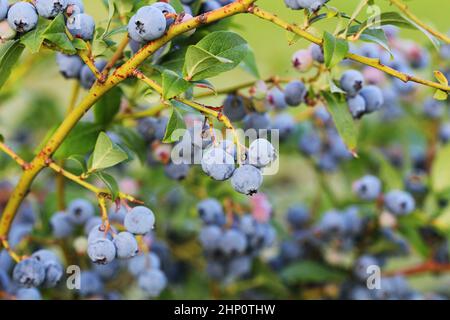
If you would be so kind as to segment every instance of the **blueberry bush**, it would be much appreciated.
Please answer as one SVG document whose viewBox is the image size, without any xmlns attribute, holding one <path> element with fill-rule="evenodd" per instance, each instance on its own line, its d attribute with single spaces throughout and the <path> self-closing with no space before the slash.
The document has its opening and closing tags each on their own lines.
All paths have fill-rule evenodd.
<svg viewBox="0 0 450 320">
<path fill-rule="evenodd" d="M 294 14 L 295 24 L 265 8 L 263 0 L 93 0 L 38 0 L 22 1 L 0 0 L 0 255 L 0 299 L 228 299 L 450 299 L 450 291 L 444 284 L 450 269 L 449 240 L 450 230 L 450 114 L 449 109 L 450 37 L 422 19 L 401 0 L 360 0 L 341 11 L 339 0 L 272 0 L 272 6 Z M 289 61 L 290 69 L 280 68 L 269 76 L 260 71 L 263 63 L 242 34 L 252 32 L 253 18 L 287 34 L 283 59 Z M 265 51 L 278 50 L 270 42 L 262 41 Z M 235 16 L 247 16 L 236 24 Z M 414 31 L 415 39 L 404 37 Z"/>
</svg>

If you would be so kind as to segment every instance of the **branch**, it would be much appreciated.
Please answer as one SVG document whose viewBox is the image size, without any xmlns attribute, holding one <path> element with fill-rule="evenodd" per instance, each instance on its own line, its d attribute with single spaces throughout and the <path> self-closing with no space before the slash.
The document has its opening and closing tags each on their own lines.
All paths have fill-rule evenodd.
<svg viewBox="0 0 450 320">
<path fill-rule="evenodd" d="M 119 44 L 116 51 L 115 52 L 105 67 L 102 73 L 102 77 L 104 81 L 105 80 L 109 73 L 109 72 L 114 66 L 117 62 L 119 60 L 123 57 L 123 52 L 128 44 L 129 42 L 128 36 L 127 34 Z"/>
<path fill-rule="evenodd" d="M 4 210 L 0 223 L 0 237 L 8 234 L 13 219 L 21 203 L 25 197 L 32 183 L 41 170 L 45 167 L 49 158 L 59 147 L 78 122 L 93 105 L 97 101 L 110 90 L 130 76 L 134 70 L 156 51 L 165 44 L 177 36 L 186 32 L 234 15 L 247 12 L 249 7 L 257 0 L 238 0 L 228 5 L 218 9 L 201 15 L 187 21 L 173 24 L 165 35 L 158 39 L 150 42 L 145 46 L 134 56 L 117 69 L 104 83 L 96 82 L 87 95 L 80 103 L 64 120 L 39 153 L 30 164 L 30 168 L 25 171 L 14 190 Z"/>
<path fill-rule="evenodd" d="M 424 23 L 416 16 L 409 10 L 407 5 L 403 3 L 399 0 L 387 0 L 392 4 L 396 6 L 401 11 L 411 20 L 425 30 L 436 37 L 448 44 L 450 44 L 450 37 L 438 31 L 433 29 Z"/>
<path fill-rule="evenodd" d="M 22 167 L 23 170 L 25 170 L 31 165 L 28 163 L 24 160 L 18 155 L 8 146 L 2 142 L 0 142 L 0 150 L 2 151 L 14 160 L 18 165 Z"/>
<path fill-rule="evenodd" d="M 429 272 L 433 273 L 445 272 L 450 271 L 450 264 L 441 264 L 433 261 L 429 261 L 415 266 L 399 270 L 386 272 L 385 275 L 389 276 L 398 275 L 402 275 L 407 276 L 416 275 L 424 273 L 429 273 Z"/>
<path fill-rule="evenodd" d="M 450 93 L 450 86 L 427 80 L 425 80 L 415 76 L 406 74 L 389 67 L 380 63 L 379 59 L 373 59 L 350 53 L 345 57 L 349 59 L 377 69 L 384 72 L 405 82 L 415 82 L 427 86 L 445 91 Z M 297 26 L 286 22 L 275 15 L 255 6 L 248 9 L 252 14 L 260 18 L 271 22 L 283 28 L 288 31 L 292 32 L 311 42 L 321 46 L 323 45 L 323 40 L 303 30 Z"/>
</svg>

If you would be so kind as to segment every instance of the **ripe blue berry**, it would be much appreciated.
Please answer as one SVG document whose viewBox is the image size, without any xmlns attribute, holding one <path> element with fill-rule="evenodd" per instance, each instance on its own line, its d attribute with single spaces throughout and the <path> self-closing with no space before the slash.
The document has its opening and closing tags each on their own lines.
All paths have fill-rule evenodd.
<svg viewBox="0 0 450 320">
<path fill-rule="evenodd" d="M 84 64 L 82 60 L 76 55 L 66 55 L 58 52 L 56 57 L 60 72 L 65 78 L 70 79 L 74 79 L 79 78 L 81 70 Z"/>
<path fill-rule="evenodd" d="M 89 242 L 87 251 L 88 255 L 93 262 L 99 264 L 107 264 L 111 262 L 115 259 L 116 255 L 116 248 L 111 240 L 104 238 L 97 238 Z"/>
<path fill-rule="evenodd" d="M 267 100 L 270 105 L 274 107 L 278 110 L 282 110 L 286 108 L 287 106 L 284 93 L 277 87 L 274 87 L 269 91 L 267 96 Z"/>
<path fill-rule="evenodd" d="M 81 225 L 88 221 L 88 219 L 94 215 L 94 208 L 91 203 L 83 199 L 79 199 L 72 201 L 69 205 L 67 210 L 69 218 L 73 224 L 80 225 Z"/>
<path fill-rule="evenodd" d="M 29 31 L 35 28 L 37 24 L 38 20 L 38 15 L 35 7 L 31 4 L 27 2 L 18 2 L 14 4 L 10 7 L 8 11 L 7 18 L 9 24 L 11 28 L 20 33 L 24 33 Z"/>
<path fill-rule="evenodd" d="M 363 87 L 364 82 L 364 78 L 362 74 L 358 71 L 354 70 L 348 70 L 342 75 L 340 81 L 340 85 L 341 89 L 345 91 L 349 96 L 355 96 Z"/>
<path fill-rule="evenodd" d="M 339 212 L 333 210 L 325 213 L 322 218 L 319 224 L 319 230 L 325 237 L 330 236 L 338 236 L 343 235 L 346 226 L 345 225 L 344 216 Z"/>
<path fill-rule="evenodd" d="M 95 29 L 95 22 L 93 18 L 89 15 L 84 13 L 78 13 L 80 14 L 75 14 L 69 17 L 67 21 L 67 27 L 70 32 L 74 37 L 83 39 L 84 40 L 92 40 L 94 35 Z"/>
<path fill-rule="evenodd" d="M 221 204 L 215 199 L 209 198 L 211 199 L 206 199 L 197 204 L 197 210 L 200 217 L 205 224 L 214 224 L 223 225 L 225 222 L 225 217 L 223 209 Z"/>
<path fill-rule="evenodd" d="M 157 269 L 151 269 L 145 271 L 139 275 L 138 282 L 139 287 L 144 291 L 151 297 L 155 297 L 159 295 L 163 289 L 167 286 L 167 279 L 164 273 Z"/>
<path fill-rule="evenodd" d="M 295 229 L 300 229 L 306 226 L 310 219 L 310 214 L 308 208 L 302 205 L 295 205 L 295 206 L 288 208 L 286 216 L 287 216 L 287 220 L 291 227 Z"/>
<path fill-rule="evenodd" d="M 184 180 L 187 176 L 189 173 L 190 169 L 190 165 L 185 163 L 180 163 L 178 164 L 171 162 L 164 167 L 164 171 L 167 176 L 171 179 L 178 181 Z"/>
<path fill-rule="evenodd" d="M 273 119 L 272 124 L 272 129 L 274 130 L 278 130 L 280 139 L 283 140 L 288 138 L 293 132 L 295 128 L 295 121 L 293 117 L 289 114 L 287 113 L 283 113 L 278 115 Z"/>
<path fill-rule="evenodd" d="M 69 10 L 68 10 L 68 14 L 71 15 L 75 14 L 84 13 L 84 5 L 83 0 L 66 0 L 67 4 L 67 9 L 71 9 L 70 10 L 70 13 Z"/>
<path fill-rule="evenodd" d="M 338 161 L 334 155 L 329 152 L 323 152 L 320 156 L 317 164 L 319 168 L 320 169 L 326 172 L 333 172 L 337 169 L 338 163 Z"/>
<path fill-rule="evenodd" d="M 226 97 L 226 98 L 223 104 L 223 112 L 230 120 L 231 121 L 240 121 L 245 117 L 246 113 L 245 105 L 245 101 L 243 97 L 236 95 L 231 94 Z"/>
<path fill-rule="evenodd" d="M 415 201 L 413 197 L 409 193 L 399 190 L 393 190 L 386 194 L 384 200 L 386 209 L 392 213 L 392 214 L 400 216 L 408 214 L 415 210 Z"/>
<path fill-rule="evenodd" d="M 50 224 L 52 231 L 53 236 L 58 239 L 60 239 L 68 237 L 73 233 L 74 227 L 72 221 L 67 213 L 63 212 L 58 212 L 54 214 L 53 214 L 50 220 Z"/>
<path fill-rule="evenodd" d="M 104 223 L 101 223 L 94 227 L 89 231 L 88 237 L 88 241 L 89 243 L 94 241 L 98 239 L 103 239 L 105 238 L 109 240 L 112 240 L 112 237 L 110 233 L 109 232 L 105 232 L 105 228 L 103 224 Z"/>
<path fill-rule="evenodd" d="M 44 264 L 37 260 L 32 258 L 28 258 L 19 262 L 14 268 L 13 273 L 13 278 L 16 282 L 22 286 L 27 287 L 35 287 L 39 286 L 44 283 L 45 279 L 45 268 Z"/>
<path fill-rule="evenodd" d="M 257 168 L 251 165 L 244 165 L 236 169 L 231 179 L 231 183 L 234 189 L 239 192 L 247 195 L 251 195 L 256 194 L 263 181 L 263 177 L 261 171 Z"/>
<path fill-rule="evenodd" d="M 353 190 L 356 195 L 361 199 L 367 201 L 371 201 L 377 199 L 381 193 L 381 181 L 376 177 L 371 175 L 367 175 L 358 180 L 354 182 L 353 186 Z"/>
<path fill-rule="evenodd" d="M 354 96 L 348 96 L 347 98 L 347 102 L 349 109 L 349 110 L 352 115 L 354 119 L 359 119 L 367 112 L 366 107 L 366 102 L 364 98 L 360 95 L 358 94 Z"/>
<path fill-rule="evenodd" d="M 324 53 L 322 47 L 316 44 L 312 44 L 309 48 L 311 52 L 312 58 L 316 61 L 320 63 L 324 63 Z"/>
<path fill-rule="evenodd" d="M 235 169 L 235 164 L 234 157 L 226 152 L 221 148 L 211 148 L 204 153 L 201 164 L 203 171 L 209 176 L 215 180 L 222 181 L 229 179 L 232 175 Z"/>
<path fill-rule="evenodd" d="M 384 100 L 382 91 L 378 87 L 373 85 L 369 85 L 361 89 L 359 93 L 365 101 L 366 105 L 366 112 L 369 113 L 379 110 L 382 106 L 384 102 Z"/>
<path fill-rule="evenodd" d="M 157 2 L 151 5 L 161 11 L 164 15 L 171 14 L 176 14 L 176 10 L 169 4 L 164 2 Z M 173 17 L 167 17 L 166 19 L 167 23 L 166 28 L 167 29 L 175 22 L 175 18 Z"/>
<path fill-rule="evenodd" d="M 320 137 L 318 133 L 314 130 L 310 130 L 301 136 L 299 140 L 299 148 L 301 152 L 309 156 L 311 156 L 317 154 L 321 151 L 322 147 L 322 142 Z"/>
<path fill-rule="evenodd" d="M 284 93 L 285 95 L 285 100 L 288 105 L 292 107 L 295 107 L 299 105 L 303 102 L 304 102 L 307 92 L 305 85 L 301 81 L 295 80 L 286 85 Z"/>
<path fill-rule="evenodd" d="M 244 129 L 246 130 L 253 129 L 258 131 L 261 130 L 266 130 L 270 129 L 271 125 L 271 121 L 269 115 L 265 113 L 252 112 L 252 113 L 247 114 L 244 119 Z"/>
<path fill-rule="evenodd" d="M 24 300 L 35 301 L 42 300 L 42 297 L 38 289 L 34 288 L 19 288 L 16 293 L 15 296 L 17 300 Z"/>
<path fill-rule="evenodd" d="M 239 256 L 241 257 L 236 257 L 232 259 L 229 263 L 228 268 L 228 278 L 232 280 L 243 276 L 247 274 L 251 271 L 252 263 L 252 258 L 249 256 Z"/>
<path fill-rule="evenodd" d="M 432 98 L 428 98 L 424 103 L 424 113 L 427 118 L 433 119 L 437 119 L 441 118 L 444 114 L 446 110 L 446 105 L 443 103 L 439 101 Z"/>
<path fill-rule="evenodd" d="M 447 143 L 450 141 L 450 123 L 448 122 L 441 124 L 441 126 L 439 132 L 439 137 L 442 143 L 446 144 Z"/>
<path fill-rule="evenodd" d="M 91 216 L 87 221 L 84 226 L 84 233 L 87 235 L 89 235 L 92 229 L 94 229 L 96 226 L 97 228 L 103 224 L 103 221 L 101 217 L 97 216 Z"/>
<path fill-rule="evenodd" d="M 67 6 L 67 4 L 66 0 L 36 0 L 34 3 L 36 7 L 38 13 L 41 17 L 49 19 L 54 18 L 59 14 L 64 12 Z"/>
<path fill-rule="evenodd" d="M 80 83 L 82 87 L 86 89 L 90 89 L 95 82 L 96 78 L 94 74 L 87 65 L 84 65 L 81 70 L 80 75 Z M 101 72 L 106 67 L 107 63 L 107 61 L 103 60 L 99 60 L 95 62 L 96 69 Z"/>
<path fill-rule="evenodd" d="M 357 261 L 355 262 L 353 271 L 358 280 L 362 281 L 366 281 L 367 278 L 372 274 L 373 270 L 370 270 L 369 267 L 374 266 L 379 266 L 379 262 L 378 261 L 375 257 L 369 255 L 365 255 L 360 257 L 359 257 Z"/>
<path fill-rule="evenodd" d="M 303 9 L 302 5 L 301 7 L 297 0 L 284 0 L 286 6 L 291 9 L 296 10 L 298 10 Z"/>
<path fill-rule="evenodd" d="M 202 13 L 204 13 L 219 9 L 222 6 L 215 0 L 210 0 L 203 2 L 200 11 Z"/>
<path fill-rule="evenodd" d="M 133 234 L 132 234 L 128 232 L 121 232 L 114 237 L 113 242 L 116 248 L 118 258 L 127 259 L 135 256 L 138 252 L 138 244 Z"/>
<path fill-rule="evenodd" d="M 269 141 L 265 139 L 257 139 L 250 144 L 248 153 L 249 159 L 249 163 L 254 166 L 258 168 L 262 168 L 267 166 L 275 160 L 277 156 L 275 149 Z"/>
<path fill-rule="evenodd" d="M 98 274 L 92 271 L 82 271 L 80 274 L 80 286 L 79 293 L 82 297 L 86 297 L 96 295 L 98 295 L 102 293 L 104 287 L 102 282 Z"/>
<path fill-rule="evenodd" d="M 312 67 L 313 63 L 313 58 L 310 50 L 305 49 L 301 49 L 303 50 L 300 50 L 295 53 L 294 54 L 292 58 L 292 63 L 295 69 L 301 72 L 306 72 Z"/>
<path fill-rule="evenodd" d="M 116 275 L 120 268 L 120 264 L 119 264 L 118 260 L 115 260 L 108 264 L 93 264 L 93 271 L 103 280 L 110 280 Z"/>
<path fill-rule="evenodd" d="M 138 42 L 142 43 L 151 41 L 160 38 L 164 33 L 166 29 L 166 19 L 162 11 L 157 8 L 153 6 L 144 6 L 139 9 L 134 16 L 132 16 L 129 22 L 128 26 L 128 30 L 130 38 Z"/>
<path fill-rule="evenodd" d="M 146 270 L 155 269 L 159 269 L 161 265 L 161 262 L 159 257 L 154 253 L 150 252 L 151 253 L 147 253 L 135 256 L 128 261 L 128 269 L 131 274 L 136 277 L 143 273 Z"/>
<path fill-rule="evenodd" d="M 216 250 L 218 247 L 222 237 L 222 232 L 221 228 L 215 225 L 208 225 L 210 226 L 206 226 L 200 231 L 199 238 L 200 242 L 205 250 L 210 251 Z"/>
<path fill-rule="evenodd" d="M 59 259 L 52 251 L 46 250 L 39 250 L 34 253 L 30 258 L 35 259 L 43 264 L 45 269 L 45 280 L 44 285 L 46 288 L 50 288 L 54 287 L 58 284 L 61 279 L 63 275 L 63 267 Z"/>
<path fill-rule="evenodd" d="M 4 20 L 7 16 L 9 6 L 8 1 L 9 0 L 0 0 L 0 21 Z"/>
<path fill-rule="evenodd" d="M 153 212 L 148 208 L 141 206 L 139 206 L 134 208 L 126 215 L 124 223 L 125 228 L 130 232 L 134 234 L 139 234 L 143 235 L 151 231 L 154 227 L 155 221 L 155 217 Z"/>
<path fill-rule="evenodd" d="M 237 230 L 233 229 L 229 229 L 224 233 L 222 238 L 219 244 L 221 250 L 227 255 L 233 255 L 242 254 L 245 250 L 247 246 L 247 240 L 244 234 Z"/>
</svg>

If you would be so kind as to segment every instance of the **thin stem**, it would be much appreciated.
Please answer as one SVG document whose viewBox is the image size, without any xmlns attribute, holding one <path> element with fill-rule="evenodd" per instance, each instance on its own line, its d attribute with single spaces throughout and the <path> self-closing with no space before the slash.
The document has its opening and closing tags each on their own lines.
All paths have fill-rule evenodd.
<svg viewBox="0 0 450 320">
<path fill-rule="evenodd" d="M 352 24 L 356 19 L 361 12 L 364 7 L 368 4 L 369 0 L 361 0 L 360 2 L 354 11 L 347 25 L 343 34 L 343 37 L 346 38 L 348 31 Z"/>
<path fill-rule="evenodd" d="M 167 105 L 163 104 L 162 104 L 155 106 L 143 111 L 136 112 L 130 113 L 123 113 L 119 115 L 116 117 L 116 121 L 120 121 L 128 119 L 140 119 L 148 117 L 152 117 L 159 114 L 160 112 L 166 108 L 167 108 Z"/>
<path fill-rule="evenodd" d="M 107 64 L 102 73 L 102 76 L 105 80 L 109 73 L 109 72 L 114 66 L 117 62 L 119 60 L 123 57 L 123 53 L 125 49 L 129 42 L 129 40 L 128 35 L 126 35 L 119 44 L 115 52 Z"/>
<path fill-rule="evenodd" d="M 24 160 L 18 155 L 8 146 L 5 143 L 1 142 L 0 143 L 0 150 L 2 151 L 15 161 L 15 162 L 25 170 L 29 167 L 29 163 L 28 163 Z"/>
<path fill-rule="evenodd" d="M 8 241 L 6 239 L 2 238 L 0 242 L 2 243 L 2 245 L 13 260 L 17 263 L 18 263 L 21 261 L 21 257 L 13 251 L 13 250 L 10 246 Z"/>
<path fill-rule="evenodd" d="M 384 274 L 389 276 L 396 275 L 403 275 L 407 276 L 418 275 L 420 274 L 434 272 L 434 273 L 441 272 L 445 272 L 450 271 L 450 264 L 443 264 L 432 261 L 428 261 L 412 267 L 411 267 L 399 270 L 389 271 Z"/>
<path fill-rule="evenodd" d="M 401 11 L 411 20 L 425 30 L 436 37 L 448 44 L 450 44 L 450 37 L 436 30 L 435 30 L 424 23 L 408 9 L 408 6 L 401 1 L 399 0 L 388 0 L 392 4 L 396 6 Z"/>
<path fill-rule="evenodd" d="M 375 68 L 384 72 L 405 82 L 415 82 L 423 85 L 442 90 L 446 92 L 450 92 L 450 86 L 432 81 L 421 79 L 421 78 L 403 73 L 380 63 L 379 59 L 373 59 L 357 55 L 349 52 L 346 57 L 352 60 Z M 248 9 L 252 14 L 260 18 L 271 22 L 283 28 L 288 31 L 292 32 L 313 43 L 322 46 L 322 39 L 318 38 L 295 25 L 286 22 L 275 15 L 255 6 Z"/>
</svg>

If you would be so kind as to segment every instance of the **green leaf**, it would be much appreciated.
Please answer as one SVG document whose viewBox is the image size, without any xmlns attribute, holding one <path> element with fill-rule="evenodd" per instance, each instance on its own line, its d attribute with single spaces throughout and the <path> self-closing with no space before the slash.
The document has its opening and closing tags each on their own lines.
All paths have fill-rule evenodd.
<svg viewBox="0 0 450 320">
<path fill-rule="evenodd" d="M 437 100 L 443 101 L 447 100 L 448 96 L 447 92 L 438 89 L 439 90 L 436 90 L 435 94 L 434 92 L 433 98 Z"/>
<path fill-rule="evenodd" d="M 346 40 L 336 38 L 331 34 L 327 32 L 324 32 L 324 41 L 323 46 L 324 52 L 325 64 L 328 68 L 332 68 L 345 58 L 349 50 L 349 46 Z"/>
<path fill-rule="evenodd" d="M 114 201 L 116 200 L 119 194 L 119 189 L 118 184 L 114 177 L 104 172 L 96 172 L 94 175 L 102 181 L 105 185 L 108 190 L 111 194 L 112 198 L 111 200 Z"/>
<path fill-rule="evenodd" d="M 399 226 L 398 230 L 400 234 L 406 238 L 406 239 L 419 254 L 423 257 L 429 257 L 429 247 L 424 241 L 419 233 L 419 229 L 423 224 L 418 218 L 417 214 L 413 214 L 408 216 L 402 217 L 399 220 Z"/>
<path fill-rule="evenodd" d="M 89 172 L 94 172 L 108 168 L 112 167 L 128 159 L 127 153 L 125 152 L 111 141 L 111 140 L 104 132 L 100 132 L 95 147 L 92 157 L 92 162 L 89 168 Z"/>
<path fill-rule="evenodd" d="M 172 109 L 172 113 L 169 119 L 166 130 L 163 140 L 164 143 L 172 143 L 178 141 L 173 136 L 173 132 L 178 129 L 185 128 L 185 123 L 181 115 L 178 110 L 174 106 Z"/>
<path fill-rule="evenodd" d="M 48 26 L 42 35 L 43 38 L 58 48 L 62 51 L 69 54 L 75 54 L 76 50 L 66 33 L 66 25 L 64 17 L 62 14 L 59 14 Z"/>
<path fill-rule="evenodd" d="M 208 78 L 233 69 L 242 61 L 245 59 L 249 51 L 248 45 L 244 39 L 235 33 L 224 31 L 212 32 L 195 45 L 190 45 L 186 53 L 184 67 L 184 74 L 187 79 L 194 81 Z"/>
<path fill-rule="evenodd" d="M 292 264 L 285 268 L 281 272 L 281 277 L 289 284 L 295 284 L 301 282 L 328 282 L 339 281 L 345 278 L 346 274 L 338 269 L 332 268 L 323 264 L 313 261 L 303 261 Z"/>
<path fill-rule="evenodd" d="M 111 123 L 116 115 L 120 109 L 121 100 L 122 96 L 122 92 L 119 87 L 115 87 L 115 88 L 111 90 L 98 101 L 95 105 L 93 110 L 96 123 L 105 127 Z"/>
<path fill-rule="evenodd" d="M 94 147 L 96 138 L 100 131 L 101 127 L 95 124 L 88 122 L 79 122 L 75 127 L 70 133 L 63 143 L 60 148 L 56 151 L 55 156 L 56 159 L 64 159 L 69 157 L 75 154 L 79 154 L 83 155 L 91 151 Z"/>
<path fill-rule="evenodd" d="M 83 173 L 87 171 L 86 160 L 85 161 L 85 156 L 81 155 L 72 155 L 65 160 L 67 161 L 71 161 L 77 164 L 81 169 Z"/>
<path fill-rule="evenodd" d="M 444 85 L 448 85 L 448 80 L 445 75 L 441 72 L 437 70 L 433 72 L 435 73 L 434 74 L 436 78 L 439 82 L 439 83 Z"/>
<path fill-rule="evenodd" d="M 361 34 L 360 38 L 362 41 L 375 43 L 381 46 L 382 47 L 392 55 L 388 42 L 388 40 L 385 33 L 383 29 L 367 29 Z"/>
<path fill-rule="evenodd" d="M 437 153 L 433 164 L 431 172 L 431 185 L 434 192 L 439 193 L 444 191 L 450 188 L 450 172 L 449 168 L 450 158 L 450 145 L 447 145 L 441 148 Z"/>
<path fill-rule="evenodd" d="M 19 59 L 25 47 L 21 44 L 19 40 L 12 40 L 6 42 L 0 46 L 0 89 L 9 77 L 11 73 L 12 69 Z"/>
<path fill-rule="evenodd" d="M 105 30 L 101 36 L 101 38 L 104 38 L 107 34 L 109 31 L 110 26 L 115 12 L 115 9 L 114 0 L 108 0 L 108 17 L 107 26 Z"/>
<path fill-rule="evenodd" d="M 165 70 L 162 74 L 162 78 L 163 98 L 164 100 L 168 100 L 173 98 L 186 91 L 193 85 L 182 78 L 176 73 L 170 70 Z"/>
<path fill-rule="evenodd" d="M 38 53 L 44 41 L 44 39 L 43 35 L 50 23 L 47 19 L 40 18 L 37 27 L 33 30 L 25 34 L 21 37 L 21 43 L 25 45 L 25 47 L 29 49 L 32 54 Z"/>
<path fill-rule="evenodd" d="M 244 59 L 241 63 L 241 67 L 246 71 L 258 79 L 260 78 L 260 75 L 253 50 L 249 48 L 247 56 Z"/>
<path fill-rule="evenodd" d="M 326 100 L 328 109 L 333 118 L 335 124 L 339 134 L 351 152 L 355 154 L 357 145 L 357 131 L 355 123 L 347 107 L 345 102 L 343 102 L 337 94 L 332 94 L 328 92 L 323 91 L 322 94 Z"/>
<path fill-rule="evenodd" d="M 386 190 L 403 189 L 403 181 L 402 176 L 398 169 L 394 168 L 391 163 L 387 160 L 385 155 L 375 148 L 370 150 L 370 155 L 374 158 L 376 162 L 379 166 L 379 174 L 382 181 L 386 189 Z"/>
</svg>

